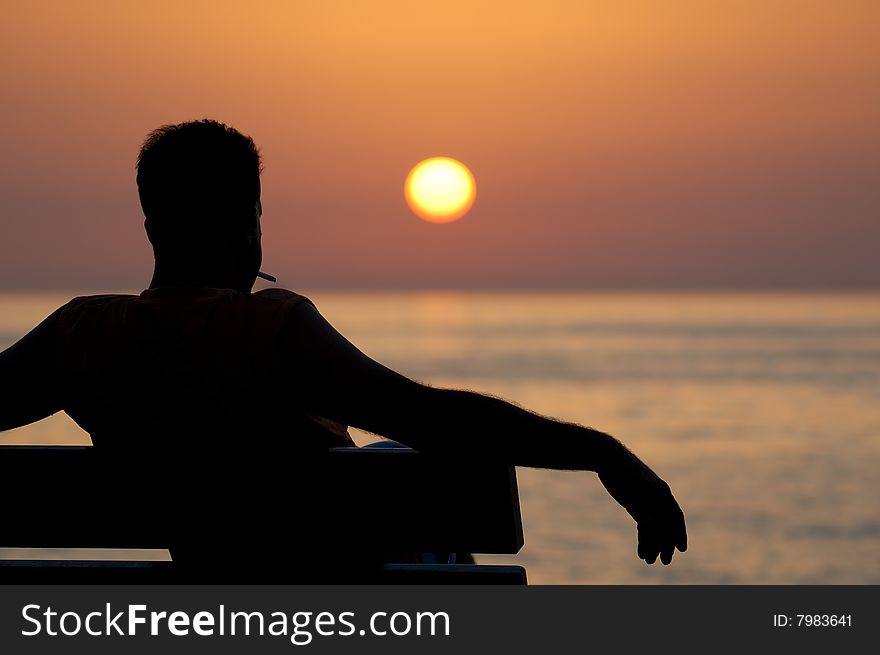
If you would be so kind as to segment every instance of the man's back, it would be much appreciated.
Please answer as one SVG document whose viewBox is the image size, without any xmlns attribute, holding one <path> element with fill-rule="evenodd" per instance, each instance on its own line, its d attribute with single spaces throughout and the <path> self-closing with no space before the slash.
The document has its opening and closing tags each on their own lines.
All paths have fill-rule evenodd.
<svg viewBox="0 0 880 655">
<path fill-rule="evenodd" d="M 305 381 L 298 380 L 295 371 L 283 371 L 279 346 L 282 325 L 290 309 L 307 298 L 285 290 L 269 290 L 249 295 L 229 289 L 164 287 L 147 290 L 138 296 L 122 295 L 76 297 L 58 312 L 55 327 L 54 380 L 63 409 L 104 449 L 166 443 L 178 447 L 209 445 L 213 448 L 252 440 L 267 445 L 309 449 L 352 444 L 343 427 L 310 416 L 297 402 L 297 387 Z"/>
</svg>

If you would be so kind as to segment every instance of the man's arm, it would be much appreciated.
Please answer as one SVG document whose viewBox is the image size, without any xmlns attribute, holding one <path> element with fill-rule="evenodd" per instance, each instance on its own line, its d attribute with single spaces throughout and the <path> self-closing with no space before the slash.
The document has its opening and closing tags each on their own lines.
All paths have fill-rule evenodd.
<svg viewBox="0 0 880 655">
<path fill-rule="evenodd" d="M 639 527 L 639 557 L 652 564 L 658 556 L 668 564 L 676 547 L 683 551 L 687 548 L 684 516 L 665 482 L 614 438 L 596 430 L 543 417 L 499 399 L 467 391 L 434 388 L 414 382 L 370 359 L 336 331 L 311 304 L 303 302 L 293 308 L 285 324 L 282 346 L 287 365 L 300 383 L 296 388 L 307 411 L 387 437 L 427 453 L 458 454 L 464 450 L 473 457 L 514 465 L 544 468 L 596 471 L 609 493 L 633 516 Z"/>
<path fill-rule="evenodd" d="M 52 314 L 25 336 L 0 354 L 0 431 L 19 427 L 47 417 L 61 409 L 61 402 L 57 391 L 55 377 L 56 327 L 61 308 Z"/>
</svg>

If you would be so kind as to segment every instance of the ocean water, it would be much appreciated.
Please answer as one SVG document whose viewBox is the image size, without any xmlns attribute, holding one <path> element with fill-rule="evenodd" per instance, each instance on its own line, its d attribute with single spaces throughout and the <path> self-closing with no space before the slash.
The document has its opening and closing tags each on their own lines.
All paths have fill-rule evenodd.
<svg viewBox="0 0 880 655">
<path fill-rule="evenodd" d="M 857 583 L 880 582 L 880 294 L 508 293 L 433 292 L 349 293 L 315 291 L 309 294 L 325 316 L 367 354 L 404 374 L 433 385 L 477 390 L 506 398 L 540 413 L 596 427 L 619 437 L 670 483 L 686 514 L 691 548 L 667 567 L 646 565 L 636 558 L 635 524 L 606 494 L 593 473 L 518 469 L 527 545 L 518 556 L 477 558 L 483 562 L 516 562 L 526 565 L 531 583 Z M 0 293 L 0 349 L 9 345 L 71 295 Z M 88 438 L 62 414 L 33 425 L 0 434 L 0 443 L 77 443 Z M 449 437 L 468 451 L 463 434 Z M 360 444 L 374 438 L 358 432 Z"/>
</svg>

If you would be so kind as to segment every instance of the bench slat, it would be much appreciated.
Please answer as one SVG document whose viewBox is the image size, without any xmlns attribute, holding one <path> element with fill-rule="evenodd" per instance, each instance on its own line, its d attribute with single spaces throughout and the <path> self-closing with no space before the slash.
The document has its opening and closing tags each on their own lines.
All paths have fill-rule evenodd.
<svg viewBox="0 0 880 655">
<path fill-rule="evenodd" d="M 515 472 L 513 468 L 438 459 L 407 449 L 336 449 L 331 452 L 267 457 L 252 453 L 207 451 L 169 456 L 149 450 L 118 455 L 105 454 L 94 448 L 0 447 L 0 490 L 4 499 L 3 545 L 13 547 L 170 548 L 176 561 L 240 559 L 252 567 L 260 560 L 284 558 L 301 567 L 305 561 L 373 559 L 389 552 L 434 551 L 489 553 L 517 553 L 524 543 Z"/>
</svg>

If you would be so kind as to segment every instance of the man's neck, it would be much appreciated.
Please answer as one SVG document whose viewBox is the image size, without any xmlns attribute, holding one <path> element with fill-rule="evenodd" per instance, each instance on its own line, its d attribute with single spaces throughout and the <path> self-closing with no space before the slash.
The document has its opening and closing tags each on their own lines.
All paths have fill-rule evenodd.
<svg viewBox="0 0 880 655">
<path fill-rule="evenodd" d="M 172 287 L 195 287 L 228 288 L 243 292 L 250 292 L 252 284 L 248 286 L 242 283 L 241 276 L 230 275 L 227 271 L 214 271 L 207 267 L 176 266 L 163 263 L 157 261 L 149 288 Z"/>
</svg>

